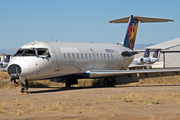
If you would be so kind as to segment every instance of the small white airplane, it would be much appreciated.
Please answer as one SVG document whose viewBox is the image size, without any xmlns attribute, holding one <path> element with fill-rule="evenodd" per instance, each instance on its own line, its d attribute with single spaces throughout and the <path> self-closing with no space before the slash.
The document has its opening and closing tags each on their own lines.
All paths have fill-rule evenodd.
<svg viewBox="0 0 180 120">
<path fill-rule="evenodd" d="M 153 64 L 158 61 L 158 54 L 159 50 L 158 49 L 154 50 L 154 52 L 152 56 L 150 57 L 149 58 L 150 50 L 151 49 L 146 49 L 144 52 L 144 53 L 143 57 L 135 58 L 132 63 L 128 66 L 129 69 L 133 69 L 138 68 L 146 67 Z"/>
<path fill-rule="evenodd" d="M 153 56 L 150 57 L 150 62 L 149 60 L 148 64 L 153 64 L 158 61 L 159 57 L 158 54 L 159 50 L 157 49 L 155 50 L 154 51 Z"/>
<path fill-rule="evenodd" d="M 77 79 L 88 78 L 103 78 L 109 86 L 114 86 L 115 82 L 113 78 L 114 76 L 125 75 L 137 75 L 137 73 L 152 73 L 157 72 L 161 73 L 168 72 L 179 72 L 180 69 L 162 70 L 123 70 L 131 64 L 134 58 L 134 55 L 139 52 L 133 50 L 134 48 L 135 41 L 139 20 L 141 23 L 150 22 L 163 22 L 174 21 L 170 19 L 153 18 L 136 16 L 130 15 L 132 16 L 110 21 L 108 22 L 113 23 L 128 23 L 127 31 L 126 31 L 124 39 L 122 44 L 97 43 L 85 43 L 65 42 L 37 41 L 28 43 L 21 47 L 14 56 L 11 60 L 7 68 L 7 71 L 10 76 L 10 80 L 14 82 L 18 79 L 22 83 L 23 87 L 21 90 L 21 93 L 28 93 L 28 81 L 36 80 L 49 79 L 53 80 L 57 82 L 61 82 L 66 81 L 66 87 L 69 87 L 74 84 L 77 84 Z"/>
<path fill-rule="evenodd" d="M 4 68 L 8 66 L 10 59 L 10 55 L 4 55 L 3 57 L 3 61 L 0 62 L 0 68 Z M 5 56 L 6 56 L 6 57 L 5 58 Z"/>
</svg>

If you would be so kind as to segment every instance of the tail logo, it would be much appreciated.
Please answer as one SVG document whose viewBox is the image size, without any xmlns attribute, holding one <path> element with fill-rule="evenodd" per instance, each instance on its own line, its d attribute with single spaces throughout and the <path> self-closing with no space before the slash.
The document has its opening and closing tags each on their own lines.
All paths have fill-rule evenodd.
<svg viewBox="0 0 180 120">
<path fill-rule="evenodd" d="M 134 24 L 136 25 L 130 25 L 128 29 L 127 35 L 128 43 L 129 41 L 128 48 L 133 49 L 134 47 L 136 35 L 138 26 L 138 24 Z"/>
<path fill-rule="evenodd" d="M 158 56 L 158 51 L 160 50 L 155 50 L 153 56 L 153 58 L 157 58 Z"/>
</svg>

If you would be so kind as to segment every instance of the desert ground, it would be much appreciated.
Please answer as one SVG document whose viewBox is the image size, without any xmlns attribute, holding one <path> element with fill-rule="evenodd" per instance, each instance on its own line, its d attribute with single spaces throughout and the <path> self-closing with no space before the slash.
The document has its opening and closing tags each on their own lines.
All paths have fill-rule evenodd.
<svg viewBox="0 0 180 120">
<path fill-rule="evenodd" d="M 19 93 L 19 88 L 13 89 L 0 89 L 0 119 L 34 119 L 32 120 L 47 119 L 55 120 L 62 119 L 72 119 L 83 120 L 87 119 L 104 120 L 114 119 L 112 120 L 127 119 L 141 120 L 147 119 L 151 120 L 152 119 L 164 120 L 173 119 L 180 119 L 180 86 L 174 85 L 142 85 L 138 86 L 119 86 L 114 88 L 102 87 L 79 87 L 66 89 L 64 88 L 30 88 L 31 94 L 21 95 Z"/>
<path fill-rule="evenodd" d="M 99 120 L 125 120 L 123 119 L 132 120 L 145 120 L 143 119 L 152 120 L 170 120 L 168 119 L 179 120 L 180 118 L 180 91 L 179 76 L 176 80 L 176 83 L 172 84 L 174 82 L 168 83 L 176 78 L 170 76 L 169 78 L 165 78 L 169 81 L 164 84 L 164 79 L 159 80 L 153 84 L 146 81 L 153 81 L 151 80 L 145 80 L 141 81 L 137 84 L 119 85 L 115 87 L 97 86 L 89 87 L 91 86 L 75 86 L 71 88 L 59 87 L 54 87 L 54 86 L 42 88 L 37 88 L 33 87 L 29 88 L 30 94 L 19 94 L 20 87 L 16 86 L 6 87 L 12 83 L 2 82 L 5 80 L 1 80 L 0 89 L 0 119 L 15 120 L 19 119 L 44 120 L 61 120 L 92 120 L 90 119 Z"/>
</svg>

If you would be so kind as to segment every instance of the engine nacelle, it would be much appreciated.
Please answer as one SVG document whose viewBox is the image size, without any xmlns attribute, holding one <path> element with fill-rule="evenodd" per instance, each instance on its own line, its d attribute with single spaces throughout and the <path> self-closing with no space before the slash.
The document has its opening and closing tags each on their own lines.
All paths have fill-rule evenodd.
<svg viewBox="0 0 180 120">
<path fill-rule="evenodd" d="M 156 58 L 150 58 L 150 62 L 153 63 L 159 60 Z"/>
<path fill-rule="evenodd" d="M 150 58 L 140 58 L 138 62 L 141 63 L 145 63 L 150 62 Z"/>
<path fill-rule="evenodd" d="M 6 63 L 2 62 L 1 64 L 0 62 L 0 66 L 3 67 L 7 67 L 8 65 L 8 63 Z"/>
</svg>

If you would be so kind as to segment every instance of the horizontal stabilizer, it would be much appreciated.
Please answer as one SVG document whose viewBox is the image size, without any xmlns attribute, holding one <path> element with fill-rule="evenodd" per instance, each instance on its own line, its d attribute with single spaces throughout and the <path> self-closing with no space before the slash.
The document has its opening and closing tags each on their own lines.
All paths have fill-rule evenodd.
<svg viewBox="0 0 180 120">
<path fill-rule="evenodd" d="M 142 23 L 155 22 L 166 22 L 173 21 L 175 20 L 169 19 L 157 18 L 143 17 L 137 16 L 133 16 L 133 18 L 138 20 Z M 108 21 L 111 23 L 128 23 L 130 17 L 125 17 L 123 18 L 122 18 L 114 20 Z"/>
</svg>

